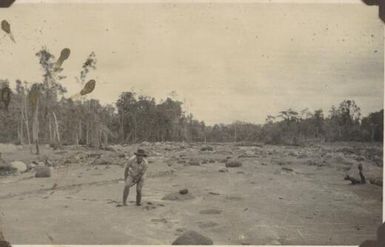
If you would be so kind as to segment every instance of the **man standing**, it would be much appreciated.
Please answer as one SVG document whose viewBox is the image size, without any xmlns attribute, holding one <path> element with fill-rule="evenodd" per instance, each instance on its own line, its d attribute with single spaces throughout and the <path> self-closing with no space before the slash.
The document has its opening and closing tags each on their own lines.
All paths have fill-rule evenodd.
<svg viewBox="0 0 385 247">
<path fill-rule="evenodd" d="M 141 193 L 144 181 L 143 176 L 147 168 L 148 163 L 146 159 L 147 155 L 143 149 L 138 149 L 134 156 L 129 159 L 125 169 L 124 175 L 125 179 L 125 185 L 123 193 L 123 206 L 127 206 L 126 202 L 129 194 L 130 187 L 136 184 L 136 192 L 137 190 L 136 199 L 136 205 L 139 206 L 141 205 Z"/>
</svg>

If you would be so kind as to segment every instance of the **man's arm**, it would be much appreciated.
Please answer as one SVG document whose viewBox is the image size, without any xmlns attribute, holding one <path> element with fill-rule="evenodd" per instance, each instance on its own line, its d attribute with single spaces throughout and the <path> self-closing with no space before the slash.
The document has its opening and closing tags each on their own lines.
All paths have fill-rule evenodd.
<svg viewBox="0 0 385 247">
<path fill-rule="evenodd" d="M 129 168 L 129 167 L 127 164 L 124 172 L 124 180 L 126 180 L 128 176 Z"/>
<path fill-rule="evenodd" d="M 128 176 L 128 175 L 132 168 L 131 169 L 132 162 L 131 164 L 131 160 L 129 160 L 126 165 L 124 173 L 124 179 L 126 180 Z"/>
</svg>

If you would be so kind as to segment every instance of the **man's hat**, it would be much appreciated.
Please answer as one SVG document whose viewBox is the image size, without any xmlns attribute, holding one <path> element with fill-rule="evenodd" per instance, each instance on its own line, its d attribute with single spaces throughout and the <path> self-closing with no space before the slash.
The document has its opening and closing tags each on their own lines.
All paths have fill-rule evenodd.
<svg viewBox="0 0 385 247">
<path fill-rule="evenodd" d="M 134 152 L 135 155 L 140 156 L 147 157 L 147 156 L 146 152 L 142 149 L 137 149 L 137 152 Z"/>
</svg>

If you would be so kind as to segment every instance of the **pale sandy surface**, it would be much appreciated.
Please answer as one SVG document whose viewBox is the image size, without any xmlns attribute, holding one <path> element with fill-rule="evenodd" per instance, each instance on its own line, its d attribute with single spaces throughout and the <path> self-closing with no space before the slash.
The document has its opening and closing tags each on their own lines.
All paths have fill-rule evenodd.
<svg viewBox="0 0 385 247">
<path fill-rule="evenodd" d="M 117 156 L 121 153 L 131 153 L 137 146 L 115 147 L 117 152 L 68 147 L 63 151 L 54 151 L 44 147 L 42 151 L 55 165 L 52 178 L 33 178 L 33 171 L 15 176 L 0 177 L 0 217 L 5 238 L 13 244 L 171 244 L 184 230 L 194 230 L 211 238 L 215 244 L 219 244 L 356 245 L 367 239 L 375 239 L 375 233 L 382 217 L 382 187 L 371 184 L 353 186 L 343 179 L 349 168 L 355 168 L 359 160 L 366 167 L 377 167 L 378 175 L 382 177 L 382 168 L 378 168 L 373 161 L 356 152 L 343 152 L 347 150 L 381 150 L 382 146 L 375 145 L 345 144 L 299 147 L 270 146 L 250 147 L 241 147 L 230 144 L 222 145 L 211 145 L 215 151 L 199 151 L 202 145 L 172 144 L 143 144 L 151 154 L 149 167 L 143 191 L 143 203 L 141 207 L 134 206 L 135 187 L 129 196 L 130 204 L 126 207 L 115 207 L 120 202 L 123 185 L 123 159 Z M 10 151 L 2 155 L 6 161 L 21 160 L 28 163 L 37 158 L 26 149 Z M 186 188 L 194 198 L 181 201 L 161 200 L 165 195 Z M 225 167 L 223 160 L 227 157 L 239 157 L 244 166 L 237 168 L 228 168 L 228 172 L 218 172 Z M 110 161 L 110 165 L 91 164 L 95 158 L 87 157 L 91 153 L 103 153 L 102 159 Z M 204 163 L 199 166 L 188 166 L 189 159 L 196 159 Z"/>
</svg>

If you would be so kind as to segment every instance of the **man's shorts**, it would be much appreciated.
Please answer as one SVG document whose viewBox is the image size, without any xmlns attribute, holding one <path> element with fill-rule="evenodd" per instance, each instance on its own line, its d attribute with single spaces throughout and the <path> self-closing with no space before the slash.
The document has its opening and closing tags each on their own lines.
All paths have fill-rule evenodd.
<svg viewBox="0 0 385 247">
<path fill-rule="evenodd" d="M 139 178 L 134 178 L 130 176 L 128 176 L 125 182 L 125 186 L 127 186 L 131 187 L 136 184 L 137 186 L 137 190 L 141 190 L 143 186 L 144 182 L 144 178 L 143 177 Z"/>
</svg>

